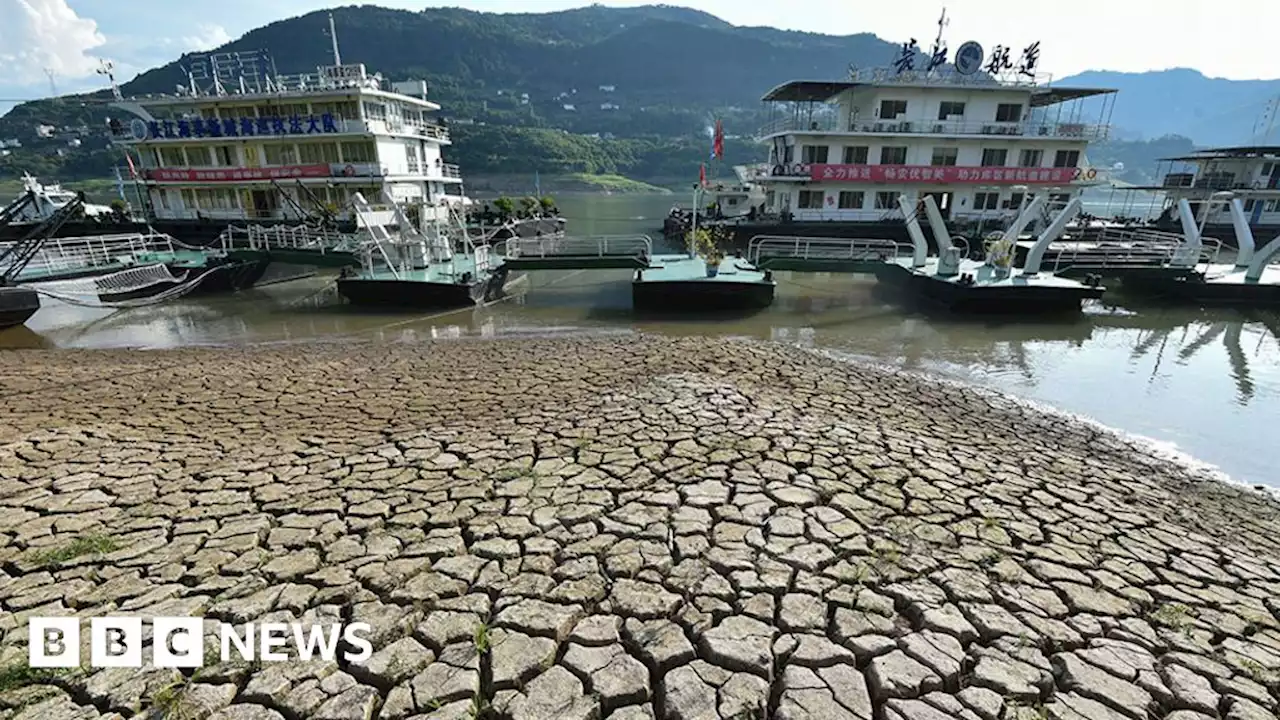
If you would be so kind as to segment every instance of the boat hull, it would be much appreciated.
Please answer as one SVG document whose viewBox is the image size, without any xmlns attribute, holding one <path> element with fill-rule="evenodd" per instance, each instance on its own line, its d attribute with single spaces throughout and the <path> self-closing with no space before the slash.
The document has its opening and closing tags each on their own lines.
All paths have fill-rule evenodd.
<svg viewBox="0 0 1280 720">
<path fill-rule="evenodd" d="M 1023 316 L 1034 315 L 1054 315 L 1080 313 L 1084 300 L 1101 298 L 1105 288 L 1088 286 L 983 284 L 964 285 L 946 279 L 915 272 L 896 264 L 887 264 L 876 272 L 878 281 L 910 298 L 920 300 L 956 313 Z"/>
<path fill-rule="evenodd" d="M 1280 306 L 1280 283 L 1206 282 L 1197 276 L 1186 278 L 1148 278 L 1139 286 L 1127 281 L 1123 288 L 1134 295 L 1157 299 L 1163 302 L 1178 305 L 1193 305 L 1219 307 L 1267 307 L 1274 308 Z"/>
<path fill-rule="evenodd" d="M 410 280 L 345 278 L 337 281 L 338 292 L 352 305 L 368 307 L 413 309 L 449 309 L 475 305 L 484 298 L 486 282 L 456 283 L 430 282 Z"/>
<path fill-rule="evenodd" d="M 635 280 L 632 286 L 632 303 L 635 310 L 646 312 L 684 312 L 739 310 L 753 310 L 765 308 L 771 305 L 774 299 L 775 282 L 729 282 L 710 280 L 680 279 L 661 281 Z"/>
<path fill-rule="evenodd" d="M 39 296 L 36 291 L 28 287 L 16 286 L 0 287 L 0 329 L 18 326 L 22 325 L 39 310 L 40 306 Z"/>
</svg>

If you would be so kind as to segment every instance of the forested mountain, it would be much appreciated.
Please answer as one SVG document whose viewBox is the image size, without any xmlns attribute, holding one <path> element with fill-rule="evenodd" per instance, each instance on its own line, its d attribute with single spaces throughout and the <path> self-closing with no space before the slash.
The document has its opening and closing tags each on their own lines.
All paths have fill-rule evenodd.
<svg viewBox="0 0 1280 720">
<path fill-rule="evenodd" d="M 791 79 L 838 79 L 852 66 L 885 65 L 895 56 L 897 45 L 867 34 L 839 36 L 734 26 L 704 12 L 679 7 L 656 5 L 630 8 L 589 7 L 553 13 L 482 13 L 453 8 L 431 8 L 416 12 L 360 5 L 333 9 L 344 63 L 361 62 L 390 80 L 427 79 L 431 97 L 445 107 L 443 114 L 456 122 L 451 156 L 469 173 L 518 172 L 619 172 L 650 180 L 694 177 L 709 148 L 708 130 L 715 116 L 724 120 L 732 162 L 759 159 L 760 150 L 746 141 L 764 119 L 758 99 L 771 87 Z M 1112 119 L 1119 140 L 1096 148 L 1098 159 L 1114 159 L 1134 170 L 1154 165 L 1154 152 L 1187 143 L 1226 144 L 1251 140 L 1261 110 L 1280 89 L 1280 81 L 1237 82 L 1207 78 L 1192 70 L 1135 74 L 1090 71 L 1059 83 L 1121 88 Z M 122 160 L 102 136 L 109 94 L 103 93 L 24 103 L 0 119 L 0 139 L 20 138 L 24 148 L 0 159 L 0 176 L 13 176 L 24 170 L 65 179 L 103 175 Z M 280 74 L 308 72 L 333 62 L 326 11 L 267 24 L 222 47 L 219 52 L 268 49 Z M 126 95 L 170 93 L 186 81 L 186 56 L 137 76 L 122 87 Z M 82 143 L 69 150 L 65 132 L 51 139 L 35 136 L 40 123 L 70 130 Z"/>
</svg>

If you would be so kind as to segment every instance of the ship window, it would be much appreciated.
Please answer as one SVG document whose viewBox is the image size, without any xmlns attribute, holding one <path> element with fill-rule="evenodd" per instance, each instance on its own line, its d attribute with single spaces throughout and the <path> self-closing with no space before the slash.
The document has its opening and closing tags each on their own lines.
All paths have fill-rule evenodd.
<svg viewBox="0 0 1280 720">
<path fill-rule="evenodd" d="M 984 149 L 982 155 L 981 166 L 990 167 L 1005 166 L 1007 158 L 1007 149 Z"/>
<path fill-rule="evenodd" d="M 186 160 L 181 147 L 163 147 L 160 150 L 161 163 L 166 167 L 186 167 Z"/>
<path fill-rule="evenodd" d="M 342 161 L 350 163 L 374 162 L 376 156 L 373 142 L 368 141 L 358 142 L 345 142 L 341 144 L 341 149 Z"/>
<path fill-rule="evenodd" d="M 1077 167 L 1079 163 L 1080 151 L 1076 150 L 1060 150 L 1055 153 L 1054 168 L 1062 168 Z"/>
<path fill-rule="evenodd" d="M 227 145 L 213 147 L 216 165 L 224 167 L 234 167 L 239 165 L 234 147 Z"/>
<path fill-rule="evenodd" d="M 803 190 L 799 192 L 798 208 L 803 209 L 821 209 L 824 199 L 824 192 L 819 190 Z"/>
<path fill-rule="evenodd" d="M 906 165 L 907 147 L 902 147 L 881 147 L 880 164 L 885 165 Z"/>
<path fill-rule="evenodd" d="M 898 193 L 891 191 L 882 191 L 875 194 L 875 209 L 882 210 L 894 209 L 897 205 L 897 199 Z"/>
<path fill-rule="evenodd" d="M 300 164 L 333 164 L 339 162 L 337 145 L 333 143 L 299 143 L 298 148 L 298 155 Z"/>
<path fill-rule="evenodd" d="M 1043 150 L 1036 150 L 1024 149 L 1020 151 L 1019 160 L 1019 167 L 1027 168 L 1034 167 L 1040 167 L 1043 159 Z"/>
<path fill-rule="evenodd" d="M 1021 119 L 1023 106 L 1020 104 L 998 104 L 995 118 L 996 122 L 1019 122 Z"/>
<path fill-rule="evenodd" d="M 297 153 L 293 144 L 269 144 L 264 146 L 265 156 L 265 163 L 268 165 L 289 165 L 297 163 Z"/>
<path fill-rule="evenodd" d="M 860 191 L 840 191 L 838 201 L 838 207 L 841 209 L 862 209 L 864 202 L 864 192 Z"/>
<path fill-rule="evenodd" d="M 183 206 L 188 209 L 195 209 L 196 206 L 194 192 L 188 188 L 181 189 L 181 195 Z"/>
<path fill-rule="evenodd" d="M 868 161 L 868 146 L 846 146 L 843 150 L 843 160 L 844 164 L 856 164 L 865 165 Z"/>
<path fill-rule="evenodd" d="M 187 160 L 188 166 L 193 167 L 208 167 L 212 165 L 209 147 L 204 146 L 191 146 L 186 148 Z"/>
<path fill-rule="evenodd" d="M 974 203 L 973 208 L 976 210 L 996 210 L 999 206 L 999 192 L 980 192 L 974 194 Z"/>
<path fill-rule="evenodd" d="M 946 120 L 950 117 L 957 116 L 963 116 L 965 108 L 965 102 L 944 101 L 939 104 L 938 120 Z"/>
<path fill-rule="evenodd" d="M 828 159 L 828 146 L 822 145 L 818 146 L 810 145 L 804 145 L 801 149 L 801 163 L 827 163 Z"/>
<path fill-rule="evenodd" d="M 936 166 L 954 166 L 957 164 L 958 152 L 958 148 L 935 147 L 932 154 L 931 165 Z"/>
<path fill-rule="evenodd" d="M 771 208 L 775 206 L 776 200 L 776 192 L 771 190 L 766 193 L 766 198 L 765 203 L 767 207 Z"/>
<path fill-rule="evenodd" d="M 1002 203 L 1002 207 L 1006 209 L 1013 209 L 1017 210 L 1021 208 L 1024 197 L 1024 193 L 1011 193 L 1009 200 Z"/>
<path fill-rule="evenodd" d="M 364 110 L 364 115 L 367 120 L 385 120 L 387 115 L 386 108 L 383 104 L 372 102 L 363 102 Z"/>
<path fill-rule="evenodd" d="M 900 115 L 905 115 L 907 111 L 907 101 L 903 100 L 882 100 L 880 106 L 880 119 L 885 120 L 890 120 L 895 119 Z"/>
</svg>

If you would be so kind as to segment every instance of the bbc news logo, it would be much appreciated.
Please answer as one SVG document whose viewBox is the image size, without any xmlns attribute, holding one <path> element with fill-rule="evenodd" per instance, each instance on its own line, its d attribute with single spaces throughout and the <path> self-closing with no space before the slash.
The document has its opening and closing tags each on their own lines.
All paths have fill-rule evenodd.
<svg viewBox="0 0 1280 720">
<path fill-rule="evenodd" d="M 244 661 L 280 662 L 319 659 L 333 662 L 341 645 L 346 662 L 362 662 L 372 654 L 372 645 L 366 637 L 372 630 L 367 623 L 304 625 L 300 623 L 250 623 L 239 626 L 219 622 L 217 629 L 221 662 L 230 662 L 238 656 Z M 152 619 L 151 665 L 162 668 L 197 668 L 206 665 L 205 621 L 198 617 L 157 617 Z M 143 667 L 144 620 L 138 617 L 99 617 L 90 619 L 90 667 Z M 68 668 L 81 666 L 81 619 L 74 617 L 40 617 L 29 620 L 29 666 L 35 668 Z M 287 651 L 292 644 L 293 655 Z"/>
</svg>

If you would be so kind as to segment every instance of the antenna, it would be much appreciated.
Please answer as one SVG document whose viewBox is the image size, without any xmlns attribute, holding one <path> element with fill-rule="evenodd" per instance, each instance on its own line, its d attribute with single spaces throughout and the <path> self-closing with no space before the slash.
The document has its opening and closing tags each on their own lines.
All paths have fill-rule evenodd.
<svg viewBox="0 0 1280 720">
<path fill-rule="evenodd" d="M 58 92 L 55 80 L 55 75 L 53 69 L 49 68 L 45 68 L 44 71 L 48 79 L 52 96 L 57 97 Z"/>
<path fill-rule="evenodd" d="M 332 13 L 328 13 L 329 30 L 329 34 L 332 41 L 332 46 L 335 66 L 340 66 L 341 64 L 338 42 L 336 31 L 335 22 Z"/>
<path fill-rule="evenodd" d="M 940 18 L 938 22 L 938 32 L 934 46 L 935 50 L 941 47 L 943 31 L 946 26 L 949 25 L 949 20 L 946 15 L 945 5 L 942 10 Z"/>
<path fill-rule="evenodd" d="M 105 59 L 99 58 L 99 67 L 95 72 L 108 78 L 114 99 L 119 102 L 124 99 L 115 79 L 113 70 L 114 66 L 112 62 Z"/>
</svg>

